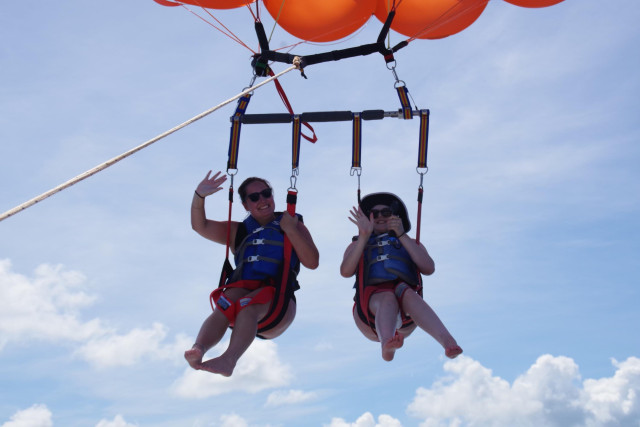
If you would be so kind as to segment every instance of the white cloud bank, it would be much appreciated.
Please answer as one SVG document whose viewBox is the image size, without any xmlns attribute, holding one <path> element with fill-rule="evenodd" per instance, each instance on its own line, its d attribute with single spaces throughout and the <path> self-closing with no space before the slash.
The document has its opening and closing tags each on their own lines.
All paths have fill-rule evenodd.
<svg viewBox="0 0 640 427">
<path fill-rule="evenodd" d="M 27 409 L 16 412 L 7 422 L 3 423 L 0 427 L 53 427 L 52 414 L 46 405 L 36 404 Z M 116 415 L 113 420 L 100 420 L 96 425 L 96 427 L 137 427 L 137 424 L 133 424 L 127 423 L 121 415 Z"/>
<path fill-rule="evenodd" d="M 51 412 L 45 405 L 37 404 L 27 409 L 19 411 L 12 415 L 9 421 L 3 423 L 0 427 L 52 427 L 53 425 Z"/>
<path fill-rule="evenodd" d="M 460 427 L 464 426 L 503 427 L 571 426 L 580 427 L 640 427 L 640 358 L 630 357 L 623 362 L 611 361 L 617 370 L 611 378 L 581 380 L 578 366 L 570 357 L 542 355 L 526 372 L 514 380 L 513 384 L 492 374 L 491 370 L 470 358 L 463 356 L 444 364 L 444 368 L 448 375 L 428 388 L 420 387 L 406 411 L 409 415 L 420 420 L 420 427 Z M 327 427 L 401 427 L 400 421 L 386 414 L 379 415 L 377 422 L 371 412 L 366 412 L 351 424 L 341 418 L 333 418 Z"/>
<path fill-rule="evenodd" d="M 434 384 L 431 388 L 419 388 L 408 409 L 409 414 L 422 420 L 421 427 L 452 426 L 598 426 L 638 426 L 640 417 L 640 359 L 632 356 L 623 362 L 613 361 L 616 371 L 613 377 L 596 380 L 591 378 L 581 382 L 578 365 L 570 358 L 561 356 L 542 355 L 527 372 L 520 376 L 511 384 L 503 379 L 492 375 L 491 371 L 472 359 L 465 356 L 447 363 L 443 367 L 450 375 Z"/>
<path fill-rule="evenodd" d="M 349 423 L 341 418 L 333 418 L 330 424 L 324 427 L 403 427 L 400 421 L 388 415 L 383 414 L 379 416 L 377 422 L 374 417 L 370 412 L 367 412 L 361 416 L 353 423 Z"/>
<path fill-rule="evenodd" d="M 172 343 L 165 343 L 167 332 L 163 325 L 156 323 L 147 329 L 136 328 L 123 335 L 108 327 L 100 319 L 82 320 L 81 310 L 90 307 L 97 298 L 89 294 L 83 289 L 85 278 L 81 272 L 65 270 L 62 266 L 41 265 L 37 267 L 32 278 L 13 272 L 10 261 L 0 259 L 0 352 L 9 341 L 46 340 L 56 342 L 72 342 L 80 344 L 75 354 L 97 367 L 130 366 L 144 359 L 166 360 L 177 359 L 174 355 L 191 345 L 191 340 L 179 334 Z"/>
</svg>

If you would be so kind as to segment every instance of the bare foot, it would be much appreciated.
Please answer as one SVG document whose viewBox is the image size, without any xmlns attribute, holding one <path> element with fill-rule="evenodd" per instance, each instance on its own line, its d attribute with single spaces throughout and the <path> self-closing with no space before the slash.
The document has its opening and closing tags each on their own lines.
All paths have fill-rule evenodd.
<svg viewBox="0 0 640 427">
<path fill-rule="evenodd" d="M 396 349 L 401 348 L 404 342 L 404 337 L 396 331 L 395 335 L 391 339 L 386 342 L 382 344 L 382 357 L 385 361 L 389 361 L 393 360 L 395 353 Z"/>
<path fill-rule="evenodd" d="M 196 344 L 189 350 L 185 351 L 184 356 L 186 360 L 192 368 L 197 370 L 202 368 L 201 367 L 203 354 L 203 350 L 201 346 Z"/>
<path fill-rule="evenodd" d="M 235 363 L 220 356 L 216 358 L 206 361 L 200 365 L 200 369 L 213 373 L 219 374 L 228 377 L 232 374 L 235 367 Z"/>
<path fill-rule="evenodd" d="M 457 345 L 451 347 L 449 347 L 445 349 L 445 355 L 449 358 L 453 359 L 455 358 L 463 352 L 462 348 Z"/>
</svg>

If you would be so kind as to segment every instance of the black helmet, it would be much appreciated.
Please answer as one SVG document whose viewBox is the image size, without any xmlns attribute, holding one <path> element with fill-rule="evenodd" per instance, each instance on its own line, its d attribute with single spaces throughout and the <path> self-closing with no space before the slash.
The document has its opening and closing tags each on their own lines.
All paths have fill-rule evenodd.
<svg viewBox="0 0 640 427">
<path fill-rule="evenodd" d="M 392 193 L 382 192 L 377 193 L 372 193 L 367 195 L 361 199 L 360 206 L 365 214 L 369 216 L 372 208 L 377 205 L 382 205 L 389 206 L 395 215 L 399 216 L 402 221 L 404 232 L 408 232 L 411 228 L 411 224 L 408 216 L 408 212 L 405 205 L 402 200 Z"/>
</svg>

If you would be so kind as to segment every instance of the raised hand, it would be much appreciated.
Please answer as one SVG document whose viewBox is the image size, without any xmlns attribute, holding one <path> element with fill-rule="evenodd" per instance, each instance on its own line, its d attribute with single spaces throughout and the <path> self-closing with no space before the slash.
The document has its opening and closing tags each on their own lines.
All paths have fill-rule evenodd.
<svg viewBox="0 0 640 427">
<path fill-rule="evenodd" d="M 222 185 L 227 179 L 227 175 L 220 175 L 223 173 L 219 170 L 212 178 L 211 175 L 212 171 L 210 170 L 202 181 L 197 185 L 196 191 L 202 198 L 215 193 L 222 189 Z"/>
<path fill-rule="evenodd" d="M 393 216 L 388 219 L 386 223 L 388 232 L 394 231 L 396 237 L 402 236 L 405 232 L 403 227 L 402 220 L 399 216 Z"/>
<path fill-rule="evenodd" d="M 372 213 L 368 218 L 364 213 L 360 207 L 353 207 L 350 211 L 351 217 L 347 218 L 357 226 L 359 231 L 359 235 L 363 237 L 368 239 L 371 234 L 373 230 L 373 217 Z"/>
</svg>

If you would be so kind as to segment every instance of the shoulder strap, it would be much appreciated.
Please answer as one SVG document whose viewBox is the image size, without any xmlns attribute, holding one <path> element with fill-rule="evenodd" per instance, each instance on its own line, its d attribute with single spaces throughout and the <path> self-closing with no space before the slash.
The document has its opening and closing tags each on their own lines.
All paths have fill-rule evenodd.
<svg viewBox="0 0 640 427">
<path fill-rule="evenodd" d="M 284 258 L 280 285 L 276 287 L 276 291 L 269 312 L 258 324 L 258 332 L 260 333 L 273 327 L 280 322 L 286 311 L 285 309 L 288 304 L 288 300 L 289 296 L 288 287 L 291 257 L 292 253 L 292 245 L 285 232 L 284 237 Z M 291 216 L 296 215 L 295 211 L 297 199 L 297 192 L 289 189 L 287 197 L 287 211 Z"/>
</svg>

